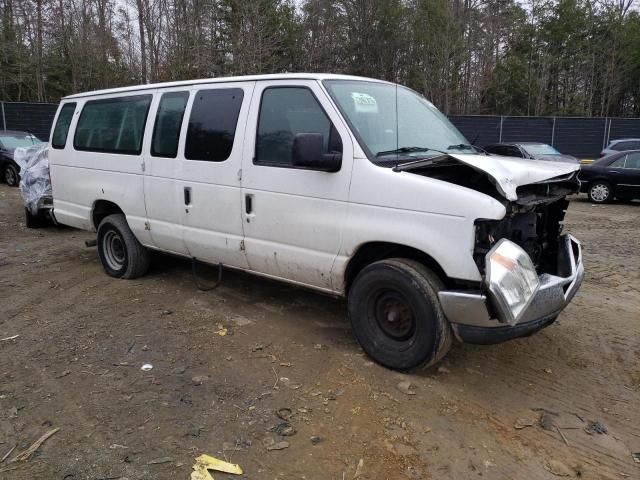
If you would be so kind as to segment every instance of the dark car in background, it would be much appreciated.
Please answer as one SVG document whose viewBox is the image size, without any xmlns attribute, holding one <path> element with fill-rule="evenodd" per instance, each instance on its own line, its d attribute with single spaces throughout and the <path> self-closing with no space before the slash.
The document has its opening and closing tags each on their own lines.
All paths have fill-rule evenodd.
<svg viewBox="0 0 640 480">
<path fill-rule="evenodd" d="M 27 148 L 42 142 L 36 136 L 28 132 L 7 130 L 0 130 L 0 178 L 10 186 L 17 186 L 19 182 L 20 178 L 19 174 L 20 168 L 13 159 L 15 149 L 21 147 Z"/>
<path fill-rule="evenodd" d="M 600 157 L 606 157 L 606 156 L 620 152 L 634 150 L 640 150 L 640 139 L 636 138 L 627 138 L 625 139 L 619 139 L 610 141 L 606 148 L 600 153 Z"/>
<path fill-rule="evenodd" d="M 575 157 L 563 154 L 550 145 L 539 142 L 516 142 L 512 143 L 503 143 L 488 145 L 484 147 L 485 151 L 491 154 L 529 159 L 553 161 L 557 161 L 571 163 L 577 163 L 580 161 Z"/>
<path fill-rule="evenodd" d="M 640 199 L 640 150 L 634 150 L 616 153 L 600 159 L 589 165 L 582 166 L 578 177 L 581 182 L 581 191 L 588 194 L 589 200 L 595 203 L 607 203 L 616 198 L 623 200 Z"/>
</svg>

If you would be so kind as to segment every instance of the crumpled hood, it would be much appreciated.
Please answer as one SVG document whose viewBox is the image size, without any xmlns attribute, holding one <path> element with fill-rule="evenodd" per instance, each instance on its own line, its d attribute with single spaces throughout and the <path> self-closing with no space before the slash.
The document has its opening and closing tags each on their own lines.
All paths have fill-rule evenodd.
<svg viewBox="0 0 640 480">
<path fill-rule="evenodd" d="M 483 171 L 493 179 L 498 190 L 509 200 L 514 201 L 518 199 L 516 190 L 519 186 L 543 182 L 558 177 L 568 175 L 579 170 L 581 165 L 574 163 L 569 163 L 543 160 L 535 161 L 511 157 L 458 154 L 450 153 L 449 156 L 477 170 Z"/>
</svg>

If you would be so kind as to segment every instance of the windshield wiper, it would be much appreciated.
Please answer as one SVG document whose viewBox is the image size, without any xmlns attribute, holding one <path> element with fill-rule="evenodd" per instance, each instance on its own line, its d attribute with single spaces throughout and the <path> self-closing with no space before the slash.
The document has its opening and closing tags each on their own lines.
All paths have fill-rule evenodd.
<svg viewBox="0 0 640 480">
<path fill-rule="evenodd" d="M 489 153 L 480 147 L 470 144 L 466 144 L 460 143 L 462 144 L 452 145 L 448 146 L 447 149 L 450 150 L 456 149 L 461 150 L 476 150 L 485 153 Z"/>
<path fill-rule="evenodd" d="M 447 154 L 447 152 L 427 147 L 421 147 L 414 146 L 410 147 L 402 147 L 392 150 L 385 151 L 381 151 L 376 154 L 376 157 L 386 156 L 387 155 L 407 153 L 427 152 L 432 151 Z"/>
</svg>

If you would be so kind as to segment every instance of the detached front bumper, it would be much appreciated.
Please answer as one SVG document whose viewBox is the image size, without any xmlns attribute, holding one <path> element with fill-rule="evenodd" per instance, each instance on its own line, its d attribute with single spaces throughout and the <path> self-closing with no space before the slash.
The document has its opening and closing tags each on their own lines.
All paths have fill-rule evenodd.
<svg viewBox="0 0 640 480">
<path fill-rule="evenodd" d="M 439 296 L 442 307 L 458 339 L 467 343 L 492 344 L 530 335 L 551 324 L 562 310 L 566 307 L 580 287 L 584 277 L 584 270 L 580 243 L 572 235 L 563 235 L 560 240 L 557 269 L 558 275 L 544 274 L 539 275 L 540 286 L 518 323 L 512 326 L 499 321 L 495 312 L 497 307 L 482 292 L 464 291 L 440 291 Z"/>
</svg>

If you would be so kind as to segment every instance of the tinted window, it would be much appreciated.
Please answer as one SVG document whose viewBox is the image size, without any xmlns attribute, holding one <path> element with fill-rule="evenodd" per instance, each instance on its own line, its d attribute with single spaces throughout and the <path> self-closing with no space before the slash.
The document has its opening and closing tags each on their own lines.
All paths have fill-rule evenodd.
<svg viewBox="0 0 640 480">
<path fill-rule="evenodd" d="M 505 148 L 506 154 L 507 156 L 518 157 L 523 157 L 522 153 L 518 147 L 510 146 Z"/>
<path fill-rule="evenodd" d="M 177 154 L 179 138 L 183 118 L 185 109 L 189 95 L 188 92 L 172 92 L 163 94 L 157 111 L 152 140 L 151 153 L 154 156 L 175 158 Z"/>
<path fill-rule="evenodd" d="M 609 165 L 610 167 L 619 168 L 623 168 L 625 164 L 625 160 L 626 156 L 624 155 L 622 155 L 611 163 Z"/>
<path fill-rule="evenodd" d="M 90 101 L 86 103 L 79 118 L 74 138 L 74 147 L 79 150 L 127 154 L 140 154 L 143 140 L 145 124 L 152 95 L 133 96 Z"/>
<path fill-rule="evenodd" d="M 627 155 L 625 166 L 626 168 L 639 169 L 640 169 L 640 153 L 631 153 Z"/>
<path fill-rule="evenodd" d="M 61 108 L 54 130 L 52 138 L 52 148 L 61 149 L 65 147 L 69 129 L 72 120 L 76 105 L 76 103 L 66 103 Z"/>
<path fill-rule="evenodd" d="M 624 142 L 619 142 L 615 144 L 611 147 L 612 150 L 621 151 L 629 150 L 633 148 L 633 142 L 626 141 Z"/>
<path fill-rule="evenodd" d="M 341 141 L 327 116 L 310 90 L 302 87 L 282 87 L 265 89 L 262 96 L 258 126 L 255 163 L 282 165 L 292 165 L 292 149 L 295 136 L 300 133 L 319 133 L 323 135 L 324 143 L 324 149 L 323 153 L 338 152 L 342 151 Z"/>
<path fill-rule="evenodd" d="M 232 150 L 237 122 L 243 98 L 243 89 L 224 89 L 202 90 L 196 94 L 190 116 L 185 149 L 185 158 L 192 160 L 216 161 L 223 161 L 228 158 Z"/>
</svg>

